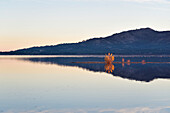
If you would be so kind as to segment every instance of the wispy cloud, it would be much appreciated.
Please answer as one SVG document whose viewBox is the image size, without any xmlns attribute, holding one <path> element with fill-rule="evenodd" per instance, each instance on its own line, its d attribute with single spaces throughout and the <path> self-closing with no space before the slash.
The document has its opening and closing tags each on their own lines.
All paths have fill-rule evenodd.
<svg viewBox="0 0 170 113">
<path fill-rule="evenodd" d="M 121 1 L 119 0 L 17 0 L 20 1 L 28 1 L 41 2 L 48 2 L 61 1 L 107 1 L 105 2 L 110 1 Z M 151 2 L 164 3 L 170 3 L 170 0 L 120 0 L 123 1 L 136 2 L 141 2 L 139 3 L 146 2 Z"/>
<path fill-rule="evenodd" d="M 11 113 L 15 112 L 22 113 L 33 113 L 37 112 L 42 113 L 87 113 L 91 112 L 96 113 L 104 113 L 108 112 L 111 113 L 109 112 L 116 113 L 169 113 L 170 111 L 170 106 L 166 106 L 162 107 L 153 108 L 145 107 L 141 107 L 133 108 L 117 109 L 94 109 L 96 108 L 92 109 L 65 109 L 57 110 L 53 109 L 45 110 L 37 110 L 21 111 L 16 110 L 18 111 L 11 110 L 5 111 L 3 112 L 5 113 Z"/>
<path fill-rule="evenodd" d="M 166 3 L 170 4 L 170 1 L 168 0 L 124 0 L 124 1 L 137 2 L 142 2 L 140 3 L 145 2 L 149 2 L 162 3 Z"/>
</svg>

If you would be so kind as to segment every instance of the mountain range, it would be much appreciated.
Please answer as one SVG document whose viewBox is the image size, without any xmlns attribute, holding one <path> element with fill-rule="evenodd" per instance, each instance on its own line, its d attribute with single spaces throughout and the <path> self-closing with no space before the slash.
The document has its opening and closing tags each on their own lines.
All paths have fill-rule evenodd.
<svg viewBox="0 0 170 113">
<path fill-rule="evenodd" d="M 69 43 L 54 45 L 48 46 L 34 47 L 21 49 L 13 51 L 5 52 L 0 52 L 0 55 L 103 55 L 109 53 L 111 53 L 119 55 L 170 55 L 170 31 L 156 31 L 150 28 L 143 28 L 139 29 L 126 31 L 119 33 L 114 34 L 110 36 L 97 38 L 88 39 L 88 40 L 76 43 Z"/>
</svg>

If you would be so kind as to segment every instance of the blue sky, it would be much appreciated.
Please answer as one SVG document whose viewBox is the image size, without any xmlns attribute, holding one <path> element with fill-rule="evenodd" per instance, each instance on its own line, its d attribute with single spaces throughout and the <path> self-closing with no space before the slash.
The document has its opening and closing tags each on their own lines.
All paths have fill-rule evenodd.
<svg viewBox="0 0 170 113">
<path fill-rule="evenodd" d="M 146 27 L 150 27 L 156 30 L 170 30 L 170 0 L 1 0 L 0 3 L 0 51 L 5 51 L 34 46 L 49 45 L 53 45 L 61 43 L 78 42 L 89 38 L 98 37 L 104 37 L 121 31 L 133 29 Z"/>
</svg>

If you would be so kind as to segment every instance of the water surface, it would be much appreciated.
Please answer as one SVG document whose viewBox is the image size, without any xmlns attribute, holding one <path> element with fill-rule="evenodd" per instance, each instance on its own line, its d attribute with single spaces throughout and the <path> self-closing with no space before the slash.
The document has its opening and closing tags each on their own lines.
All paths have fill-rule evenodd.
<svg viewBox="0 0 170 113">
<path fill-rule="evenodd" d="M 86 112 L 91 113 L 99 112 L 103 113 L 124 112 L 156 112 L 170 112 L 170 64 L 166 62 L 170 62 L 170 57 L 166 56 L 152 56 L 148 57 L 132 56 L 126 56 L 124 60 L 139 61 L 144 60 L 154 62 L 163 62 L 165 63 L 147 64 L 124 64 L 124 66 L 121 64 L 113 64 L 114 68 L 112 72 L 108 73 L 107 69 L 107 65 L 103 64 L 93 64 L 71 63 L 77 61 L 104 61 L 104 56 L 49 56 L 1 56 L 0 59 L 0 105 L 0 112 L 59 112 L 63 113 L 71 111 L 77 113 L 82 113 Z M 121 61 L 122 57 L 123 56 L 119 56 L 114 59 L 117 61 Z"/>
</svg>

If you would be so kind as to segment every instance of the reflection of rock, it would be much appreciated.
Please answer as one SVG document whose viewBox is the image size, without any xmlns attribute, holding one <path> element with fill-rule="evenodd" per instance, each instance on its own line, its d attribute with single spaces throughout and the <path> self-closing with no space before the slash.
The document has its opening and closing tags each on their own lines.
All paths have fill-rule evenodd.
<svg viewBox="0 0 170 113">
<path fill-rule="evenodd" d="M 113 66 L 115 65 L 110 64 L 106 64 L 105 67 L 106 72 L 111 73 L 113 72 L 115 67 Z"/>
<path fill-rule="evenodd" d="M 146 64 L 145 60 L 142 60 L 142 64 Z"/>
<path fill-rule="evenodd" d="M 130 60 L 127 60 L 127 65 L 130 65 L 131 64 Z"/>
<path fill-rule="evenodd" d="M 108 66 L 104 64 L 93 64 L 73 63 L 71 62 L 76 62 L 78 61 L 83 62 L 92 61 L 96 61 L 100 62 L 103 61 L 104 58 L 100 58 L 80 57 L 73 57 L 75 58 L 69 57 L 65 58 L 59 57 L 55 57 L 57 58 L 22 58 L 22 60 L 34 62 L 39 62 L 44 63 L 61 65 L 66 66 L 72 66 L 82 68 L 90 71 L 97 72 L 106 72 L 105 68 L 106 69 L 108 70 L 112 69 L 112 72 L 110 71 L 112 75 L 133 80 L 142 81 L 148 82 L 158 78 L 170 78 L 170 64 L 144 64 L 146 65 L 138 64 L 134 64 L 128 65 L 125 63 L 124 65 L 126 66 L 122 67 L 122 64 L 114 64 L 115 68 L 114 70 L 113 67 L 114 66 Z M 152 60 L 155 60 L 155 58 L 152 58 L 148 61 Z M 144 58 L 140 59 L 139 57 L 139 61 L 140 61 Z M 122 60 L 121 58 L 120 61 Z M 134 58 L 133 61 L 135 60 Z M 148 60 L 148 58 L 146 59 Z M 161 59 L 160 60 L 161 62 Z"/>
</svg>

